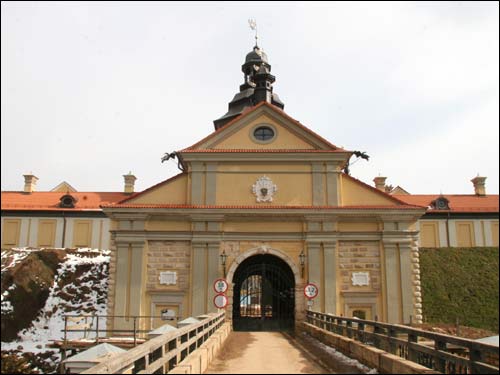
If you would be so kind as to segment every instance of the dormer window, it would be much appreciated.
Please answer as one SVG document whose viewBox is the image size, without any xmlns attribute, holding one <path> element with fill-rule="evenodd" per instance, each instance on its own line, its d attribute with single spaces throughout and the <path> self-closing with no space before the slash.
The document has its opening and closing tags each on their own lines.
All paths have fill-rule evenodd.
<svg viewBox="0 0 500 375">
<path fill-rule="evenodd" d="M 444 197 L 441 196 L 431 202 L 431 206 L 433 209 L 440 210 L 450 210 L 449 205 L 449 200 Z"/>
<path fill-rule="evenodd" d="M 71 195 L 67 194 L 65 195 L 64 195 L 60 198 L 60 202 L 59 206 L 62 208 L 74 208 L 77 201 L 77 199 Z"/>
</svg>

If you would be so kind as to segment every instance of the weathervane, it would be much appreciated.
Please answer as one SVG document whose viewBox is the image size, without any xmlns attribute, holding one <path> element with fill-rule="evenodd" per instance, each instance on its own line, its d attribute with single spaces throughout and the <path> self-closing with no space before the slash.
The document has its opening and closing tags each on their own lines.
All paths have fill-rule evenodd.
<svg viewBox="0 0 500 375">
<path fill-rule="evenodd" d="M 258 47 L 257 40 L 258 40 L 257 31 L 257 25 L 256 20 L 252 19 L 248 19 L 248 21 L 249 25 L 252 30 L 255 30 L 255 39 L 256 43 L 255 46 Z"/>
</svg>

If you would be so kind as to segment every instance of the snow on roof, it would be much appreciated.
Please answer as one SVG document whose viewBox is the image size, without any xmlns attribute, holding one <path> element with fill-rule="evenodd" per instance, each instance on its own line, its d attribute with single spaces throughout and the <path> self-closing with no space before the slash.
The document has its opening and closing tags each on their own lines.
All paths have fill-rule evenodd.
<svg viewBox="0 0 500 375">
<path fill-rule="evenodd" d="M 117 354 L 125 352 L 126 350 L 120 348 L 110 344 L 104 343 L 95 346 L 65 360 L 64 363 L 76 362 L 80 362 L 97 361 L 101 357 L 105 356 L 109 354 Z"/>
<path fill-rule="evenodd" d="M 168 324 L 166 324 L 148 333 L 151 335 L 151 334 L 156 335 L 160 335 L 169 332 L 175 331 L 178 329 Z"/>
<path fill-rule="evenodd" d="M 185 319 L 179 322 L 178 321 L 178 325 L 185 325 L 197 323 L 199 322 L 199 320 L 193 317 L 189 317 Z"/>
</svg>

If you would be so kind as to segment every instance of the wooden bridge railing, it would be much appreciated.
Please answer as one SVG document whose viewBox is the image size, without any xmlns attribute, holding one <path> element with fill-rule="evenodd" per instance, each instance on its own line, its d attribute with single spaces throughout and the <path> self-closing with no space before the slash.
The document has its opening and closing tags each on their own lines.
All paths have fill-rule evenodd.
<svg viewBox="0 0 500 375">
<path fill-rule="evenodd" d="M 306 314 L 306 322 L 315 326 L 340 335 L 348 337 L 365 344 L 373 346 L 429 368 L 448 374 L 484 374 L 499 373 L 498 361 L 500 349 L 496 346 L 477 342 L 473 340 L 461 338 L 444 334 L 440 334 L 406 326 L 332 315 L 308 310 Z"/>
<path fill-rule="evenodd" d="M 110 359 L 102 362 L 95 366 L 80 373 L 83 374 L 107 374 L 128 372 L 142 374 L 158 373 L 159 374 L 166 374 L 206 341 L 212 334 L 224 324 L 225 320 L 225 312 L 209 314 L 209 317 L 197 323 L 183 327 L 174 332 L 167 333 L 152 339 Z"/>
</svg>

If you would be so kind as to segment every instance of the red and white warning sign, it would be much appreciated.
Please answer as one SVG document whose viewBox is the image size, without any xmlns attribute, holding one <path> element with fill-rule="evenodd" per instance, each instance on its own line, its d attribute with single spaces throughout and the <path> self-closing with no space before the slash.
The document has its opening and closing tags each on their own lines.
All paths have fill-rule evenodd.
<svg viewBox="0 0 500 375">
<path fill-rule="evenodd" d="M 319 289 L 318 288 L 315 284 L 311 283 L 308 283 L 304 288 L 304 295 L 309 299 L 313 299 L 317 297 Z"/>
<path fill-rule="evenodd" d="M 217 308 L 221 309 L 226 307 L 228 303 L 228 299 L 226 295 L 222 294 L 217 294 L 214 298 L 214 304 Z"/>
<path fill-rule="evenodd" d="M 228 284 L 226 280 L 221 278 L 220 279 L 216 279 L 214 283 L 214 289 L 216 293 L 224 293 L 226 292 L 228 288 Z"/>
</svg>

